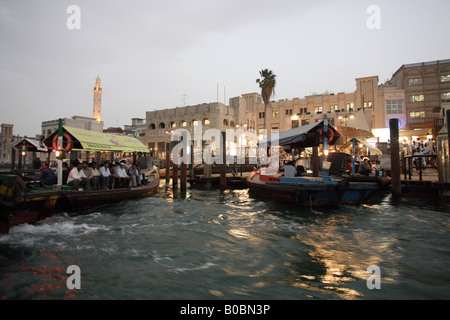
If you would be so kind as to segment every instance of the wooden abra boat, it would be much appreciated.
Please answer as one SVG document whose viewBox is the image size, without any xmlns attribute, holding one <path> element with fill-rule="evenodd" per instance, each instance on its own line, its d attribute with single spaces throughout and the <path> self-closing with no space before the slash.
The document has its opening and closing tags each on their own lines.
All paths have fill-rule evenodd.
<svg viewBox="0 0 450 320">
<path fill-rule="evenodd" d="M 39 220 L 44 219 L 52 215 L 55 206 L 59 196 L 57 191 L 49 190 L 38 190 L 25 193 L 23 191 L 19 186 L 22 182 L 17 175 L 3 175 L 0 190 L 1 201 L 0 208 L 0 234 L 8 233 L 11 227 L 17 225 L 25 223 L 33 223 Z"/>
<path fill-rule="evenodd" d="M 125 200 L 148 196 L 157 192 L 160 180 L 158 173 L 153 173 L 147 176 L 149 183 L 144 186 L 133 188 L 129 188 L 106 190 L 78 191 L 70 190 L 34 190 L 24 194 L 20 191 L 21 195 L 17 197 L 18 201 L 14 201 L 14 187 L 18 178 L 17 176 L 7 176 L 6 181 L 4 176 L 1 190 L 2 198 L 2 202 L 0 208 L 0 234 L 4 234 L 9 232 L 10 228 L 16 225 L 27 223 L 33 223 L 51 216 L 55 212 L 72 212 L 92 208 Z"/>
<path fill-rule="evenodd" d="M 121 201 L 126 200 L 149 196 L 156 193 L 160 182 L 160 178 L 158 173 L 154 173 L 146 177 L 149 180 L 147 185 L 134 188 L 109 189 L 103 190 L 78 191 L 70 190 L 63 190 L 59 192 L 59 198 L 57 206 L 57 211 L 74 212 L 89 209 Z"/>
<path fill-rule="evenodd" d="M 310 177 L 303 177 L 287 178 L 267 175 L 263 175 L 259 172 L 253 172 L 247 179 L 247 185 L 253 194 L 260 197 L 273 199 L 301 206 L 321 206 L 336 207 L 340 206 L 343 193 L 341 189 L 341 180 L 332 178 Z"/>
</svg>

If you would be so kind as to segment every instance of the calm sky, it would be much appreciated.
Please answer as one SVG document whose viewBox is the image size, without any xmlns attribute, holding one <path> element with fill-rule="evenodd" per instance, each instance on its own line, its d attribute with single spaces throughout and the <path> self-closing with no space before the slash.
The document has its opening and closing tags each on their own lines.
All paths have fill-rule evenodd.
<svg viewBox="0 0 450 320">
<path fill-rule="evenodd" d="M 263 0 L 170 0 L 163 1 L 141 0 L 118 1 L 108 0 L 67 1 L 63 0 L 0 0 L 0 123 L 14 123 L 14 134 L 33 136 L 41 132 L 41 122 L 76 115 L 92 117 L 94 83 L 98 74 L 101 78 L 103 90 L 102 117 L 105 127 L 131 125 L 131 118 L 145 118 L 146 111 L 217 101 L 217 86 L 219 86 L 219 101 L 228 103 L 229 98 L 252 92 L 259 92 L 256 80 L 261 69 L 270 68 L 277 76 L 276 99 L 300 97 L 316 92 L 354 92 L 356 77 L 378 75 L 382 84 L 403 64 L 450 59 L 450 44 L 448 40 L 450 0 L 411 1 L 379 0 L 318 1 L 290 0 L 269 1 Z M 67 22 L 76 23 L 72 12 L 66 13 L 69 5 L 77 5 L 80 10 L 80 29 L 68 29 Z M 379 8 L 379 16 L 373 11 L 367 11 L 371 4 Z"/>
</svg>

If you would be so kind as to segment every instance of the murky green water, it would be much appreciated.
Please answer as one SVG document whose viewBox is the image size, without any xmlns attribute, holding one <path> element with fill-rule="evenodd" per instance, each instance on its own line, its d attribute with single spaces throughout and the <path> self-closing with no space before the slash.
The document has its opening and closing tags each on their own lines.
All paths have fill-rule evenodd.
<svg viewBox="0 0 450 320">
<path fill-rule="evenodd" d="M 75 216 L 58 215 L 35 224 L 14 227 L 8 235 L 0 236 L 0 299 L 258 299 L 450 299 L 450 213 L 444 209 L 404 199 L 401 206 L 392 206 L 388 195 L 372 205 L 348 206 L 333 210 L 317 210 L 303 209 L 249 196 L 247 190 L 210 191 L 190 190 L 185 195 L 162 188 L 157 195 L 136 201 L 128 201 Z M 72 264 L 80 267 L 81 290 L 72 290 L 67 288 L 67 269 Z M 367 272 L 368 266 L 379 266 L 379 289 L 369 289 L 366 282 L 372 274 Z"/>
</svg>

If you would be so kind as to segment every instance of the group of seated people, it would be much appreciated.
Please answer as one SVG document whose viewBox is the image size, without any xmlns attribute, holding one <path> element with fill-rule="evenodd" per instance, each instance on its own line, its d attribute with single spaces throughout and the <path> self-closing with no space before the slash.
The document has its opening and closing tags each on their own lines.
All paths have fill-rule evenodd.
<svg viewBox="0 0 450 320">
<path fill-rule="evenodd" d="M 378 176 L 380 170 L 383 170 L 380 166 L 380 161 L 376 160 L 370 162 L 369 158 L 365 157 L 364 157 L 359 165 L 358 172 L 359 174 L 367 176 Z"/>
<path fill-rule="evenodd" d="M 92 190 L 115 189 L 133 187 L 137 187 L 147 183 L 145 176 L 141 171 L 137 162 L 128 165 L 124 159 L 119 163 L 113 163 L 109 161 L 105 161 L 99 169 L 95 162 L 88 163 L 87 161 L 81 161 L 76 160 L 72 162 L 73 168 L 69 170 L 67 163 L 63 162 L 63 183 L 73 187 L 75 191 L 82 187 L 85 190 Z M 57 183 L 57 178 L 53 170 L 44 162 L 41 167 L 41 174 L 39 178 L 39 186 L 41 187 L 53 185 Z"/>
</svg>

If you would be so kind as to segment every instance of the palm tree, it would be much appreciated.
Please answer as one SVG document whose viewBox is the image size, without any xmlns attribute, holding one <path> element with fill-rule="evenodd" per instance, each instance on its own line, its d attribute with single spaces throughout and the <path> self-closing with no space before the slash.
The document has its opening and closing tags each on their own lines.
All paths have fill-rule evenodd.
<svg viewBox="0 0 450 320">
<path fill-rule="evenodd" d="M 267 69 L 264 69 L 259 72 L 261 77 L 263 77 L 261 79 L 257 79 L 256 81 L 261 89 L 261 95 L 264 102 L 265 107 L 264 110 L 264 129 L 266 129 L 267 107 L 269 105 L 270 101 L 270 97 L 275 95 L 276 76 L 272 71 Z"/>
</svg>

